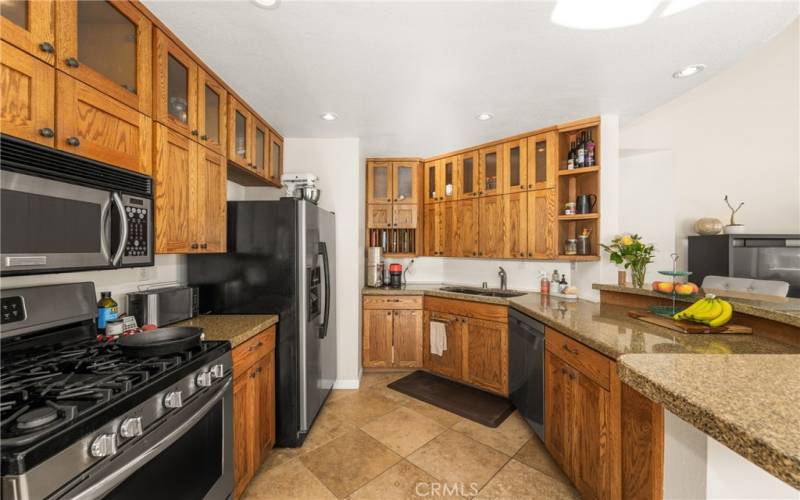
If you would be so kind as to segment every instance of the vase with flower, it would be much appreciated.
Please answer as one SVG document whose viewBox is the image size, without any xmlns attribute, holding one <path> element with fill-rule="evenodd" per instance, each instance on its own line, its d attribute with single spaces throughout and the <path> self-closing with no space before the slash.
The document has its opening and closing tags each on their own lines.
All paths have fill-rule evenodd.
<svg viewBox="0 0 800 500">
<path fill-rule="evenodd" d="M 601 244 L 602 248 L 609 253 L 609 257 L 610 261 L 623 267 L 630 270 L 631 274 L 631 280 L 634 286 L 638 288 L 643 288 L 645 279 L 646 268 L 649 263 L 653 262 L 654 252 L 654 245 L 644 243 L 639 235 L 635 234 L 625 234 L 617 236 L 607 245 Z"/>
</svg>

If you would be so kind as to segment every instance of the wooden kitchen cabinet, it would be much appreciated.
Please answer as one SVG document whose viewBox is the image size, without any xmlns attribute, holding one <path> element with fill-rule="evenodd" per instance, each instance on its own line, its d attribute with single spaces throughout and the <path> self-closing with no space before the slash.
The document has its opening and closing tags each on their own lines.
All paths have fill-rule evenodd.
<svg viewBox="0 0 800 500">
<path fill-rule="evenodd" d="M 438 256 L 443 255 L 444 226 L 443 221 L 444 210 L 441 204 L 436 203 L 424 205 L 423 214 L 423 255 L 428 256 Z"/>
<path fill-rule="evenodd" d="M 548 424 L 545 428 L 545 440 L 546 446 L 551 455 L 569 477 L 571 474 L 571 448 L 569 437 L 572 432 L 572 417 L 569 413 L 573 408 L 572 386 L 570 379 L 572 372 L 562 360 L 547 350 L 545 356 L 545 392 L 544 396 L 545 404 L 545 420 Z"/>
<path fill-rule="evenodd" d="M 193 182 L 195 186 L 194 206 L 190 221 L 194 229 L 194 236 L 193 240 L 199 247 L 196 251 L 200 253 L 221 253 L 226 251 L 227 189 L 227 172 L 224 157 L 202 146 L 197 146 L 197 167 Z"/>
<path fill-rule="evenodd" d="M 233 402 L 234 496 L 239 498 L 262 463 L 275 441 L 275 327 L 273 326 L 234 348 L 232 352 L 234 380 L 233 391 Z"/>
<path fill-rule="evenodd" d="M 469 152 L 459 155 L 456 179 L 456 198 L 459 200 L 468 200 L 477 197 L 480 190 L 479 161 L 477 149 Z"/>
<path fill-rule="evenodd" d="M 473 318 L 469 318 L 466 322 L 466 333 L 464 337 L 467 351 L 465 373 L 466 382 L 504 395 L 508 393 L 508 328 L 507 324 Z"/>
<path fill-rule="evenodd" d="M 444 187 L 442 184 L 444 180 L 443 176 L 441 174 L 441 164 L 439 160 L 426 162 L 424 164 L 423 170 L 424 196 L 424 204 L 442 202 L 444 198 Z"/>
<path fill-rule="evenodd" d="M 479 256 L 486 257 L 502 258 L 504 253 L 504 221 L 503 196 L 491 196 L 479 198 Z"/>
<path fill-rule="evenodd" d="M 458 222 L 455 224 L 456 256 L 467 257 L 477 257 L 479 250 L 479 198 L 471 198 L 455 202 L 457 205 L 455 216 Z"/>
<path fill-rule="evenodd" d="M 480 185 L 478 194 L 482 197 L 498 195 L 503 193 L 504 185 L 503 145 L 497 145 L 479 149 L 479 173 Z"/>
<path fill-rule="evenodd" d="M 151 117 L 152 99 L 152 22 L 130 2 L 90 1 L 64 0 L 55 2 L 56 67 L 66 74 L 143 114 Z"/>
<path fill-rule="evenodd" d="M 367 164 L 367 204 L 391 204 L 393 199 L 392 195 L 393 191 L 392 183 L 393 177 L 391 161 L 369 161 Z"/>
<path fill-rule="evenodd" d="M 556 187 L 557 165 L 557 151 L 558 137 L 557 132 L 554 131 L 532 136 L 527 139 L 527 187 L 530 189 L 550 189 Z"/>
<path fill-rule="evenodd" d="M 55 63 L 55 46 L 54 15 L 55 9 L 53 0 L 39 0 L 35 1 L 19 1 L 3 3 L 0 13 L 0 38 L 27 53 L 51 65 Z"/>
<path fill-rule="evenodd" d="M 0 125 L 3 133 L 50 147 L 55 146 L 55 71 L 53 67 L 4 41 L 0 45 L 0 109 Z M 3 20 L 3 27 L 9 21 Z"/>
<path fill-rule="evenodd" d="M 375 228 L 389 228 L 392 226 L 393 216 L 393 208 L 391 205 L 381 204 L 376 204 L 367 206 L 367 218 L 368 228 L 372 229 Z"/>
<path fill-rule="evenodd" d="M 502 145 L 503 155 L 503 173 L 502 177 L 504 182 L 503 193 L 508 194 L 521 192 L 527 190 L 528 177 L 527 144 L 527 140 L 523 138 L 518 140 L 507 142 Z"/>
<path fill-rule="evenodd" d="M 449 201 L 441 204 L 441 222 L 442 226 L 441 233 L 441 251 L 443 256 L 452 257 L 459 256 L 459 234 L 461 229 L 460 224 L 458 210 L 458 202 L 453 201 Z"/>
<path fill-rule="evenodd" d="M 147 175 L 151 175 L 151 150 L 152 130 L 150 117 L 136 110 L 82 82 L 59 71 L 56 76 L 56 140 L 55 144 L 58 149 Z"/>
<path fill-rule="evenodd" d="M 392 227 L 400 229 L 415 229 L 418 225 L 418 205 L 412 204 L 394 204 L 392 207 Z"/>
<path fill-rule="evenodd" d="M 228 136 L 227 159 L 242 168 L 252 171 L 254 154 L 252 142 L 253 132 L 253 117 L 249 110 L 239 101 L 233 96 L 228 94 L 227 110 L 228 114 L 227 123 Z"/>
<path fill-rule="evenodd" d="M 197 85 L 197 125 L 200 143 L 205 147 L 222 156 L 226 155 L 227 119 L 227 91 L 222 85 L 201 68 L 198 68 Z"/>
<path fill-rule="evenodd" d="M 463 324 L 467 319 L 446 313 L 424 310 L 423 337 L 423 367 L 432 372 L 453 379 L 461 379 L 463 374 L 462 364 L 463 360 L 462 346 L 463 342 Z M 446 332 L 447 348 L 441 356 L 430 353 L 430 324 L 432 320 L 444 323 Z"/>
<path fill-rule="evenodd" d="M 417 161 L 406 161 L 398 162 L 392 162 L 392 178 L 391 185 L 392 199 L 394 203 L 400 203 L 406 205 L 417 205 L 420 200 L 420 181 L 419 170 Z"/>
<path fill-rule="evenodd" d="M 453 156 L 439 160 L 439 174 L 442 178 L 438 181 L 438 189 L 442 190 L 438 201 L 453 201 L 457 199 L 457 183 L 458 185 L 457 174 L 458 156 Z"/>
<path fill-rule="evenodd" d="M 190 55 L 185 52 L 170 38 L 160 30 L 156 28 L 155 33 L 154 49 L 155 71 L 154 79 L 155 105 L 154 116 L 157 121 L 194 140 L 199 141 L 198 118 L 198 65 Z"/>
<path fill-rule="evenodd" d="M 555 259 L 557 254 L 556 233 L 557 229 L 556 212 L 556 189 L 532 190 L 527 195 L 528 206 L 527 211 L 528 216 L 527 231 L 527 252 L 529 258 L 538 259 Z"/>
<path fill-rule="evenodd" d="M 422 352 L 423 318 L 421 297 L 398 296 L 377 298 L 365 296 L 362 301 L 363 313 L 362 363 L 365 368 L 412 367 L 421 367 L 423 363 Z"/>
<path fill-rule="evenodd" d="M 253 133 L 252 142 L 254 150 L 253 153 L 253 168 L 256 174 L 265 178 L 269 178 L 269 159 L 270 153 L 269 134 L 269 130 L 263 122 L 253 119 Z"/>
<path fill-rule="evenodd" d="M 504 215 L 503 217 L 504 229 L 504 243 L 503 256 L 506 258 L 525 258 L 528 254 L 528 244 L 527 233 L 531 229 L 528 223 L 528 200 L 532 193 L 517 190 L 510 194 L 502 195 Z"/>
<path fill-rule="evenodd" d="M 284 142 L 282 138 L 272 131 L 270 131 L 269 137 L 270 141 L 269 150 L 269 171 L 268 178 L 271 182 L 273 186 L 278 187 L 282 186 L 281 178 L 284 170 L 283 164 L 284 152 Z"/>
</svg>

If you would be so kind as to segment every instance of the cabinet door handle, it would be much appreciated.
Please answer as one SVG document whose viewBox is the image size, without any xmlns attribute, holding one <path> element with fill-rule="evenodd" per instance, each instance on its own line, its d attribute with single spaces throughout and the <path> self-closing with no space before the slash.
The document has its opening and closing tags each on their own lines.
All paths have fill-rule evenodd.
<svg viewBox="0 0 800 500">
<path fill-rule="evenodd" d="M 54 47 L 51 43 L 47 42 L 41 42 L 39 46 L 40 50 L 46 53 L 51 54 L 55 51 Z"/>
<path fill-rule="evenodd" d="M 76 137 L 72 136 L 67 138 L 66 141 L 67 144 L 74 147 L 79 147 L 80 145 L 80 140 Z"/>
<path fill-rule="evenodd" d="M 390 202 L 393 201 L 389 198 L 387 198 L 387 202 Z"/>
<path fill-rule="evenodd" d="M 262 371 L 262 367 L 258 366 L 260 367 L 257 367 L 256 372 L 257 373 L 261 373 Z"/>
<path fill-rule="evenodd" d="M 208 135 L 203 134 L 205 135 L 200 136 L 200 139 L 205 141 L 208 140 Z"/>
<path fill-rule="evenodd" d="M 192 249 L 196 249 L 198 248 L 198 244 L 196 243 L 192 243 L 191 246 Z"/>
<path fill-rule="evenodd" d="M 579 354 L 578 350 L 572 349 L 565 343 L 562 347 L 563 347 L 563 350 L 569 353 L 574 355 L 578 355 Z"/>
<path fill-rule="evenodd" d="M 533 186 L 534 185 L 530 184 L 529 183 L 528 188 L 532 188 Z"/>
<path fill-rule="evenodd" d="M 387 316 L 391 316 L 392 312 L 390 311 L 388 311 L 387 314 Z"/>
<path fill-rule="evenodd" d="M 49 128 L 41 128 L 39 131 L 40 135 L 46 138 L 50 138 L 54 137 L 54 133 L 53 129 Z"/>
<path fill-rule="evenodd" d="M 77 68 L 81 65 L 80 64 L 77 59 L 73 57 L 70 57 L 65 60 L 65 64 L 69 67 L 73 68 Z"/>
<path fill-rule="evenodd" d="M 208 248 L 208 244 L 206 243 L 204 243 L 199 246 L 203 249 L 207 249 Z"/>
<path fill-rule="evenodd" d="M 256 370 L 254 370 L 250 373 L 249 377 L 251 378 L 255 378 L 256 374 Z"/>
<path fill-rule="evenodd" d="M 196 136 L 198 135 L 198 131 L 199 130 L 195 129 L 191 131 L 191 135 Z"/>
</svg>

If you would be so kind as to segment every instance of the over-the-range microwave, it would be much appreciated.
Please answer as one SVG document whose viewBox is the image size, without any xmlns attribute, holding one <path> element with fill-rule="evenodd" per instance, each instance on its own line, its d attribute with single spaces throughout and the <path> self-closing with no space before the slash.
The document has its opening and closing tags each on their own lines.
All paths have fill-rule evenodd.
<svg viewBox="0 0 800 500">
<path fill-rule="evenodd" d="M 154 261 L 153 212 L 153 185 L 150 177 L 3 135 L 0 139 L 0 274 L 6 276 L 128 267 L 152 266 Z"/>
</svg>

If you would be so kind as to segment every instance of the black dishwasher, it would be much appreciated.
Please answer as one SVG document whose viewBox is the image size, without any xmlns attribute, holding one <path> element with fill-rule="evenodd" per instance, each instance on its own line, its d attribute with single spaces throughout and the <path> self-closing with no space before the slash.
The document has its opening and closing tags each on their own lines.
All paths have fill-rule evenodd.
<svg viewBox="0 0 800 500">
<path fill-rule="evenodd" d="M 508 343 L 509 355 L 509 389 L 510 399 L 538 436 L 544 441 L 544 363 L 545 341 L 544 327 L 542 323 L 512 309 L 509 309 L 509 339 Z"/>
</svg>

